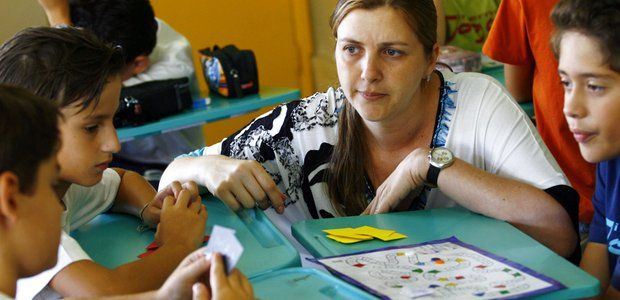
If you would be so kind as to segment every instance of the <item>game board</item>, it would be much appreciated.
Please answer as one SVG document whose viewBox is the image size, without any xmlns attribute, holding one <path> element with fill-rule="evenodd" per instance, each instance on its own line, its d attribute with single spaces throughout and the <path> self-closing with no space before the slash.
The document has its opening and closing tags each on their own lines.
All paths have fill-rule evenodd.
<svg viewBox="0 0 620 300">
<path fill-rule="evenodd" d="M 536 295 L 564 288 L 562 284 L 523 266 L 492 254 L 471 245 L 462 242 L 455 237 L 414 245 L 391 247 L 313 260 L 321 264 L 340 277 L 384 299 L 408 299 L 421 297 L 425 299 L 506 299 Z"/>
</svg>

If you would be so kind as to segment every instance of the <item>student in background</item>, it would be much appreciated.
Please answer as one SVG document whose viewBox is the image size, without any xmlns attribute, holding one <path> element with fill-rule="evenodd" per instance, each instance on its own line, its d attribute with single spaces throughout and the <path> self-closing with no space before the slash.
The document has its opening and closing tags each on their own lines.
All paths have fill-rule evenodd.
<svg viewBox="0 0 620 300">
<path fill-rule="evenodd" d="M 596 176 L 596 189 L 592 201 L 594 208 L 594 215 L 590 227 L 590 235 L 581 263 L 582 268 L 597 278 L 601 284 L 601 297 L 608 299 L 620 299 L 620 235 L 618 223 L 620 223 L 620 128 L 617 123 L 620 118 L 620 31 L 620 0 L 561 0 L 553 10 L 551 17 L 556 28 L 553 40 L 553 47 L 559 58 L 559 76 L 564 89 L 564 99 L 563 111 L 570 129 L 585 160 L 591 163 L 597 163 Z"/>
<path fill-rule="evenodd" d="M 57 260 L 57 250 L 61 235 L 67 235 L 61 229 L 62 205 L 55 190 L 58 180 L 59 167 L 56 156 L 60 146 L 58 124 L 58 111 L 55 105 L 48 100 L 33 95 L 17 87 L 0 85 L 0 141 L 11 141 L 0 144 L 0 271 L 0 299 L 12 299 L 16 292 L 16 281 L 20 278 L 31 276 L 53 267 Z M 206 255 L 199 249 L 184 259 L 159 290 L 138 295 L 118 297 L 128 299 L 191 299 L 192 295 L 196 299 L 252 299 L 252 289 L 246 278 L 235 268 L 227 277 L 220 254 Z M 205 276 L 209 282 L 203 282 Z"/>
<path fill-rule="evenodd" d="M 568 212 L 576 212 L 577 197 L 526 116 L 501 85 L 484 74 L 435 71 L 435 64 L 439 51 L 436 40 L 436 13 L 432 0 L 340 0 L 335 8 L 331 23 L 336 43 L 334 53 L 341 87 L 282 105 L 256 119 L 247 126 L 216 145 L 197 150 L 172 162 L 163 174 L 162 183 L 178 180 L 196 180 L 233 209 L 258 206 L 263 209 L 278 228 L 295 244 L 291 234 L 291 223 L 301 220 L 384 212 L 406 209 L 424 209 L 459 206 L 490 217 L 507 221 L 563 256 L 578 255 L 576 229 Z"/>
<path fill-rule="evenodd" d="M 50 23 L 58 24 L 62 20 L 70 19 L 70 24 L 90 30 L 101 39 L 112 44 L 121 46 L 125 56 L 125 66 L 121 74 L 124 87 L 129 87 L 152 81 L 182 78 L 189 78 L 194 98 L 199 95 L 189 41 L 161 19 L 156 18 L 153 9 L 148 0 L 39 0 L 50 19 Z M 165 133 L 155 136 L 141 138 L 123 143 L 120 152 L 116 154 L 114 163 L 142 172 L 148 169 L 157 169 L 161 170 L 177 156 L 204 145 L 204 138 L 200 127 Z"/>
<path fill-rule="evenodd" d="M 574 140 L 564 117 L 558 108 L 563 106 L 564 96 L 557 71 L 557 60 L 554 56 L 549 42 L 553 29 L 549 16 L 557 0 L 513 0 L 502 2 L 493 26 L 483 50 L 490 58 L 504 63 L 506 86 L 517 101 L 533 101 L 538 132 L 579 195 L 579 213 L 580 231 L 583 244 L 587 239 L 588 225 L 592 219 L 593 211 L 591 200 L 594 189 L 594 165 L 587 162 L 580 156 L 578 145 Z"/>
<path fill-rule="evenodd" d="M 195 184 L 187 184 L 183 187 L 175 181 L 158 193 L 138 174 L 120 169 L 108 169 L 112 154 L 118 151 L 120 146 L 112 122 L 112 117 L 117 109 L 121 83 L 120 76 L 124 65 L 120 51 L 108 46 L 87 31 L 68 28 L 30 28 L 19 33 L 0 47 L 0 83 L 20 86 L 58 105 L 62 118 L 59 124 L 62 142 L 57 158 L 61 168 L 56 192 L 64 207 L 62 223 L 64 232 L 69 233 L 106 211 L 125 213 L 138 217 L 149 226 L 157 226 L 157 241 L 161 247 L 151 256 L 110 270 L 92 261 L 75 240 L 63 234 L 58 254 L 58 264 L 52 269 L 31 278 L 20 280 L 18 298 L 31 299 L 76 295 L 85 296 L 126 293 L 157 289 L 182 259 L 202 244 L 207 212 L 200 202 Z M 175 201 L 175 205 L 165 205 Z"/>
<path fill-rule="evenodd" d="M 492 25 L 501 0 L 480 0 L 476 1 L 466 0 L 434 0 L 437 11 L 438 21 L 438 41 L 439 45 L 450 45 L 476 52 L 481 52 L 484 43 L 488 35 Z"/>
</svg>

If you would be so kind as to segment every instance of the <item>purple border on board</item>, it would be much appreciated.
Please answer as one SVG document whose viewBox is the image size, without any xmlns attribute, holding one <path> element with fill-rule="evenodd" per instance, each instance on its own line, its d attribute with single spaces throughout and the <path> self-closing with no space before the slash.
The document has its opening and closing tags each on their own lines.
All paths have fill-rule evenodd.
<svg viewBox="0 0 620 300">
<path fill-rule="evenodd" d="M 383 299 L 390 299 L 389 297 L 330 267 L 319 260 L 343 257 L 388 250 L 418 247 L 427 245 L 431 245 L 449 242 L 456 244 L 487 256 L 523 272 L 529 275 L 551 284 L 551 286 L 546 288 L 537 290 L 522 294 L 495 299 L 513 299 L 539 295 L 566 288 L 566 286 L 556 280 L 535 271 L 527 267 L 503 257 L 494 254 L 470 244 L 463 242 L 454 236 L 449 238 L 402 246 L 393 246 L 345 254 L 326 257 L 318 259 L 314 258 L 305 258 L 308 260 L 323 265 L 331 272 L 336 274 L 344 280 L 357 286 Z"/>
</svg>

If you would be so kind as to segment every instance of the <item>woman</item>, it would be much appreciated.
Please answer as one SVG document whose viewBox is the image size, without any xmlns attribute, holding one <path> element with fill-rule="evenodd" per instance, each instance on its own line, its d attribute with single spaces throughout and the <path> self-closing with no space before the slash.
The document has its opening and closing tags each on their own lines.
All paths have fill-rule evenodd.
<svg viewBox="0 0 620 300">
<path fill-rule="evenodd" d="M 571 207 L 577 204 L 575 194 L 527 118 L 499 84 L 483 75 L 434 71 L 438 50 L 436 42 L 436 14 L 432 0 L 416 1 L 340 0 L 333 14 L 331 24 L 336 41 L 335 56 L 341 87 L 281 106 L 255 120 L 243 129 L 220 143 L 191 153 L 185 157 L 176 159 L 166 170 L 162 179 L 163 185 L 172 180 L 196 180 L 233 209 L 257 206 L 263 209 L 275 207 L 266 211 L 277 227 L 290 237 L 290 223 L 303 219 L 385 212 L 401 208 L 430 208 L 460 205 L 472 211 L 509 222 L 558 253 L 567 257 L 576 248 L 576 233 L 571 227 L 571 219 L 562 206 Z M 435 159 L 428 160 L 431 148 L 435 149 Z"/>
</svg>

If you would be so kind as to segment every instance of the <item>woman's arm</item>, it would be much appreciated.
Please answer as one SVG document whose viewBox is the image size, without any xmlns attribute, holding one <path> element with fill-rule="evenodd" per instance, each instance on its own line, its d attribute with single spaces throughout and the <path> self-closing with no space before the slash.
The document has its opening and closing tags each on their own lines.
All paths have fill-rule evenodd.
<svg viewBox="0 0 620 300">
<path fill-rule="evenodd" d="M 253 160 L 243 160 L 230 158 L 222 155 L 206 155 L 198 157 L 187 157 L 176 159 L 165 170 L 160 182 L 165 185 L 173 180 L 192 180 L 205 187 L 214 195 L 227 204 L 231 209 L 250 208 L 258 205 L 262 210 L 272 206 L 280 214 L 284 212 L 284 201 L 286 197 L 279 189 L 271 177 L 259 163 Z"/>
<path fill-rule="evenodd" d="M 440 172 L 438 179 L 438 186 L 444 194 L 469 210 L 509 222 L 562 256 L 569 256 L 574 249 L 577 238 L 573 230 L 569 216 L 559 203 L 543 191 L 525 183 L 491 174 L 475 167 L 457 158 L 453 164 Z M 396 207 L 401 199 L 405 198 L 410 191 L 424 184 L 429 166 L 428 155 L 430 148 L 418 148 L 411 153 L 396 169 L 377 190 L 377 195 L 367 209 L 365 213 L 380 213 L 389 211 Z"/>
</svg>

